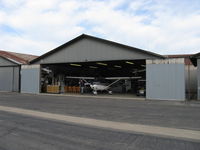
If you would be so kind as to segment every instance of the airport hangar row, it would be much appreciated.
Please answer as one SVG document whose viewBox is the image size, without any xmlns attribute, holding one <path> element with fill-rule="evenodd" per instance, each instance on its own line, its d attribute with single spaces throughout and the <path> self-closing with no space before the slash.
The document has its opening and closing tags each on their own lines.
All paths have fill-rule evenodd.
<svg viewBox="0 0 200 150">
<path fill-rule="evenodd" d="M 64 93 L 71 89 L 67 87 L 78 86 L 78 79 L 71 80 L 67 79 L 68 76 L 73 77 L 94 77 L 98 79 L 100 78 L 113 77 L 140 77 L 135 79 L 131 79 L 123 83 L 120 82 L 113 87 L 113 94 L 118 92 L 121 93 L 129 93 L 136 94 L 139 87 L 140 88 L 144 88 L 146 92 L 146 99 L 173 100 L 186 100 L 185 73 L 185 68 L 184 59 L 166 59 L 164 56 L 147 51 L 121 44 L 87 35 L 84 34 L 72 40 L 35 59 L 31 61 L 29 65 L 21 65 L 21 93 Z M 126 84 L 125 91 L 123 91 L 123 87 L 119 88 L 120 84 Z"/>
</svg>

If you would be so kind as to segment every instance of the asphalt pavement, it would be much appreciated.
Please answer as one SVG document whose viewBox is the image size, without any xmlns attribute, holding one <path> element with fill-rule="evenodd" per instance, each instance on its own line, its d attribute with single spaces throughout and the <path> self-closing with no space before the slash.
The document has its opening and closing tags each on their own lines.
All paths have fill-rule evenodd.
<svg viewBox="0 0 200 150">
<path fill-rule="evenodd" d="M 0 111 L 0 149 L 3 150 L 67 150 L 134 150 L 196 150 L 200 150 L 200 143 L 198 142 L 188 141 L 176 139 L 165 138 L 141 134 L 123 132 L 112 130 L 107 129 L 95 128 L 65 123 L 42 119 L 37 118 L 28 116 L 18 115 L 11 113 Z"/>
<path fill-rule="evenodd" d="M 169 127 L 185 129 L 200 130 L 200 103 L 181 102 L 161 101 L 149 101 L 139 100 L 106 98 L 88 97 L 59 96 L 49 95 L 19 94 L 21 93 L 0 93 L 0 105 L 5 106 L 23 108 L 27 109 L 60 114 L 82 117 L 121 122 L 134 123 L 148 125 L 153 125 L 165 127 Z"/>
</svg>

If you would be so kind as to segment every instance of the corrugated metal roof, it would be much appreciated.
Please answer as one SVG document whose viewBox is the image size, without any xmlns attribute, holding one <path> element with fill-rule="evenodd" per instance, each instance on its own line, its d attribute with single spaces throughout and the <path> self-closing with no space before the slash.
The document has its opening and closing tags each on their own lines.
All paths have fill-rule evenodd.
<svg viewBox="0 0 200 150">
<path fill-rule="evenodd" d="M 188 57 L 193 56 L 193 54 L 178 54 L 174 55 L 165 55 L 166 57 L 171 58 L 190 58 Z"/>
<path fill-rule="evenodd" d="M 178 54 L 176 55 L 164 55 L 168 58 L 185 58 L 185 65 L 192 65 L 192 63 L 190 59 L 191 56 L 193 56 L 193 54 Z"/>
<path fill-rule="evenodd" d="M 6 51 L 0 50 L 0 56 L 5 58 L 15 63 L 20 64 L 28 64 L 29 62 L 30 61 L 37 58 L 38 56 L 27 54 L 18 53 Z"/>
</svg>

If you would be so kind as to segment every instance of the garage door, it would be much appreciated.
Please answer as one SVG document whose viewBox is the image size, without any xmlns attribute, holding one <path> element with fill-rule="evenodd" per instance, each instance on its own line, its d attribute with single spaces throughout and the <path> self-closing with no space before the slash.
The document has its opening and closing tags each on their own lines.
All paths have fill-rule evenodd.
<svg viewBox="0 0 200 150">
<path fill-rule="evenodd" d="M 0 91 L 7 91 L 18 92 L 19 90 L 19 67 L 0 67 Z"/>
</svg>

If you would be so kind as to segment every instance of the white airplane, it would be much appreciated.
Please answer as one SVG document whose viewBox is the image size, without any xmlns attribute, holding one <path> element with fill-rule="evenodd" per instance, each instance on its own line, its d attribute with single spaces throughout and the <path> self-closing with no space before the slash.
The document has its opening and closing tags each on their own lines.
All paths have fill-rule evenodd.
<svg viewBox="0 0 200 150">
<path fill-rule="evenodd" d="M 93 82 L 93 84 L 88 82 L 87 79 L 93 80 L 96 78 L 92 77 L 78 77 L 68 76 L 65 78 L 78 79 L 82 79 L 85 83 L 85 85 L 89 85 L 92 90 L 93 90 L 93 94 L 97 95 L 98 93 L 98 91 L 106 91 L 110 94 L 112 94 L 112 92 L 113 91 L 109 90 L 113 84 L 114 84 L 121 80 L 134 79 L 139 79 L 142 77 L 107 77 L 103 79 L 111 80 L 115 80 L 115 81 L 107 85 L 102 84 L 104 83 L 97 82 Z"/>
</svg>

